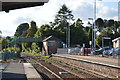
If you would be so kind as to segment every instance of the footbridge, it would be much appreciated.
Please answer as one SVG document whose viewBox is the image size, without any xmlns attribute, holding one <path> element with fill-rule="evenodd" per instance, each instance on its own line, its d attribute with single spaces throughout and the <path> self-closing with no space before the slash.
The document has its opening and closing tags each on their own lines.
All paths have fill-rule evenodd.
<svg viewBox="0 0 120 80">
<path fill-rule="evenodd" d="M 16 38 L 10 42 L 11 45 L 24 43 L 33 42 L 43 42 L 41 41 L 47 37 L 18 37 Z"/>
</svg>

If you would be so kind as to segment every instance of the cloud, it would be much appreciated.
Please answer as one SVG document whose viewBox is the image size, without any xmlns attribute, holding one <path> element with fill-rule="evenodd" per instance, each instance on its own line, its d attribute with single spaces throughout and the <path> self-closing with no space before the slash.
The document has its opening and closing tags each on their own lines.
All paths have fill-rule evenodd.
<svg viewBox="0 0 120 80">
<path fill-rule="evenodd" d="M 108 6 L 101 5 L 103 4 L 99 4 L 96 6 L 98 6 L 97 10 L 98 8 L 97 12 L 97 16 L 102 18 L 111 19 L 109 18 L 113 19 L 111 18 L 115 19 L 117 19 L 113 17 L 116 17 L 118 14 L 118 10 L 114 8 L 109 7 L 111 8 L 108 7 Z"/>
<path fill-rule="evenodd" d="M 18 25 L 22 23 L 26 23 L 27 21 L 27 23 L 33 20 L 32 18 L 28 17 L 19 17 L 14 20 L 14 24 Z"/>
<path fill-rule="evenodd" d="M 75 17 L 75 19 L 79 18 L 82 19 L 85 24 L 87 23 L 89 17 L 93 18 L 94 12 L 94 0 L 84 1 L 86 0 L 49 0 L 49 2 L 44 4 L 45 5 L 41 6 L 29 8 L 14 10 L 10 11 L 9 13 L 1 12 L 0 13 L 0 29 L 4 31 L 4 34 L 2 35 L 13 35 L 18 25 L 24 22 L 28 22 L 28 23 L 33 20 L 36 21 L 38 27 L 39 27 L 43 24 L 47 24 L 52 21 L 54 20 L 55 16 L 60 8 L 62 6 L 60 5 L 66 4 L 69 9 L 72 10 L 73 14 Z M 103 2 L 99 2 L 95 3 L 97 4 L 97 9 L 96 7 L 97 13 L 96 12 L 98 18 L 99 17 L 106 19 L 115 19 L 116 21 L 117 17 L 117 13 L 119 11 L 115 8 L 112 8 L 112 6 L 110 7 L 103 4 L 101 3 Z"/>
<path fill-rule="evenodd" d="M 2 32 L 2 36 L 9 36 L 14 35 L 14 32 L 13 32 L 9 30 L 1 30 Z"/>
</svg>

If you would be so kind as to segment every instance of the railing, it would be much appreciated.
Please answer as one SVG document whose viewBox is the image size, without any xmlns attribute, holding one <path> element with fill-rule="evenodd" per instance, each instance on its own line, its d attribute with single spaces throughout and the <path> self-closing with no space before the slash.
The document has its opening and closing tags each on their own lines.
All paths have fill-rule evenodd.
<svg viewBox="0 0 120 80">
<path fill-rule="evenodd" d="M 20 52 L 1 52 L 0 55 L 0 60 L 5 60 L 9 59 L 18 58 L 20 57 Z"/>
<path fill-rule="evenodd" d="M 80 48 L 58 48 L 57 51 L 57 53 L 64 54 L 79 54 L 80 50 Z"/>
<path fill-rule="evenodd" d="M 12 44 L 25 42 L 40 42 L 47 37 L 18 37 L 16 38 L 10 42 Z"/>
</svg>

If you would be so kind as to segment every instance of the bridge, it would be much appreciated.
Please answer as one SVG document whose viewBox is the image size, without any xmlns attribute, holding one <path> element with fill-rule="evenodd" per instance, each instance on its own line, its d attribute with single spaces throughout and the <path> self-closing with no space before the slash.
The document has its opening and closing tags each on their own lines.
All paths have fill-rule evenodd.
<svg viewBox="0 0 120 80">
<path fill-rule="evenodd" d="M 43 42 L 41 41 L 47 37 L 18 37 L 16 38 L 9 43 L 14 45 L 15 44 L 25 43 L 30 42 Z"/>
<path fill-rule="evenodd" d="M 10 42 L 10 45 L 19 44 L 24 43 L 35 42 L 38 43 L 36 42 L 41 42 L 46 38 L 48 37 L 18 37 L 16 38 Z M 65 43 L 61 41 L 62 46 L 63 45 L 67 45 Z"/>
</svg>

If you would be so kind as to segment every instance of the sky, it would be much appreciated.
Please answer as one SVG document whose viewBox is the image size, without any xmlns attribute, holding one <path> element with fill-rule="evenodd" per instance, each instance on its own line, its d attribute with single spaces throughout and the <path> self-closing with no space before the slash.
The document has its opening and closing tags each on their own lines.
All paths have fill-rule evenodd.
<svg viewBox="0 0 120 80">
<path fill-rule="evenodd" d="M 66 5 L 71 11 L 72 9 L 72 14 L 73 14 L 75 19 L 76 19 L 80 18 L 83 22 L 85 27 L 87 25 L 88 19 L 89 18 L 94 18 L 94 8 L 95 2 L 94 2 L 95 0 L 85 0 L 87 1 L 83 0 L 49 0 L 49 2 L 44 4 L 43 6 L 39 6 L 35 7 L 27 8 L 22 9 L 12 10 L 8 13 L 2 12 L 0 12 L 0 29 L 2 32 L 2 36 L 13 36 L 19 24 L 27 22 L 28 23 L 32 22 L 30 21 L 34 21 L 36 22 L 38 27 L 39 27 L 43 24 L 50 24 L 48 23 L 54 21 L 55 17 L 56 14 L 63 4 L 67 4 Z M 105 0 L 99 1 L 101 0 L 96 0 L 96 14 L 96 18 L 101 18 L 109 20 L 110 19 L 118 20 L 118 1 L 120 0 Z"/>
</svg>

